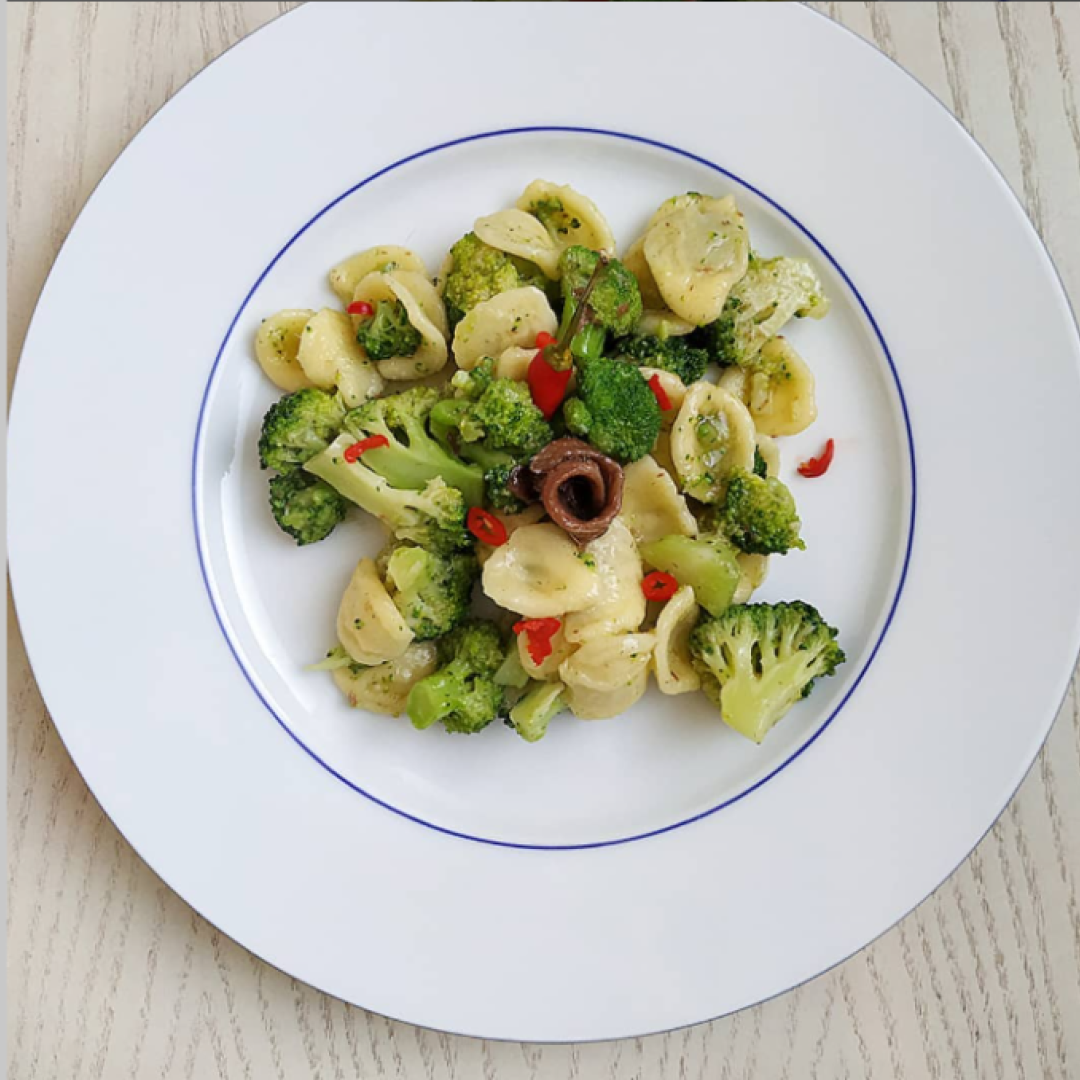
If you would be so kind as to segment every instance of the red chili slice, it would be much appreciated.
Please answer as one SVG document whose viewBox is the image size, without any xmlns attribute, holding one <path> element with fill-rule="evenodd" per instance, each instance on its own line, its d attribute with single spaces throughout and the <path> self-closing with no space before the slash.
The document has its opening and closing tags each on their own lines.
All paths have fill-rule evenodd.
<svg viewBox="0 0 1080 1080">
<path fill-rule="evenodd" d="M 572 368 L 557 370 L 551 366 L 544 356 L 543 349 L 539 349 L 529 366 L 527 379 L 533 401 L 548 421 L 552 418 L 564 400 L 568 384 L 572 374 Z"/>
<path fill-rule="evenodd" d="M 537 666 L 553 652 L 552 639 L 562 626 L 561 621 L 555 618 L 549 617 L 536 619 L 522 620 L 512 626 L 515 634 L 526 633 L 526 644 L 530 657 Z"/>
<path fill-rule="evenodd" d="M 507 530 L 503 522 L 489 512 L 479 507 L 473 507 L 468 510 L 466 522 L 468 530 L 480 541 L 491 546 L 500 546 L 506 543 L 508 538 Z"/>
<path fill-rule="evenodd" d="M 656 398 L 661 411 L 666 412 L 672 409 L 672 404 L 669 397 L 662 384 L 659 374 L 654 374 L 648 381 L 649 386 Z"/>
<path fill-rule="evenodd" d="M 829 437 L 821 454 L 798 465 L 797 470 L 800 475 L 806 478 L 816 478 L 826 474 L 834 458 L 835 444 L 833 439 Z"/>
<path fill-rule="evenodd" d="M 371 317 L 374 313 L 374 309 L 373 305 L 365 301 L 356 301 L 348 305 L 347 310 L 348 314 L 366 317 Z"/>
<path fill-rule="evenodd" d="M 661 571 L 653 571 L 645 576 L 641 585 L 643 593 L 648 601 L 666 601 L 675 595 L 679 587 L 676 578 L 669 573 Z"/>
<path fill-rule="evenodd" d="M 355 463 L 364 452 L 388 446 L 389 442 L 386 436 L 377 434 L 362 439 L 346 448 L 343 453 L 344 460 L 348 463 Z"/>
</svg>

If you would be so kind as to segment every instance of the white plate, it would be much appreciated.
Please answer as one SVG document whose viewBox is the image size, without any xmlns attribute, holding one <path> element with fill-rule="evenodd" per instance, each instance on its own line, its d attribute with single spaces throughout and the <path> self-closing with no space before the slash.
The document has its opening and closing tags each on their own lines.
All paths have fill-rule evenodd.
<svg viewBox="0 0 1080 1080">
<path fill-rule="evenodd" d="M 213 923 L 288 973 L 357 1004 L 423 1025 L 496 1038 L 579 1040 L 639 1034 L 711 1018 L 784 990 L 844 958 L 895 922 L 955 868 L 1004 806 L 1045 738 L 1080 643 L 1080 566 L 1057 559 L 1080 538 L 1078 335 L 1051 264 L 998 173 L 949 116 L 897 67 L 823 18 L 791 4 L 665 7 L 662 36 L 650 6 L 577 6 L 562 13 L 594 59 L 540 79 L 554 9 L 546 5 L 309 5 L 242 43 L 180 93 L 135 140 L 91 199 L 47 284 L 23 352 L 11 423 L 11 548 L 16 601 L 39 683 L 72 756 L 106 811 L 155 870 Z M 850 662 L 756 748 L 723 727 L 703 700 L 649 698 L 622 720 L 587 724 L 564 719 L 535 747 L 498 726 L 468 740 L 346 710 L 327 678 L 301 670 L 329 643 L 337 594 L 371 533 L 354 524 L 300 552 L 270 524 L 254 450 L 258 422 L 273 394 L 250 356 L 254 326 L 276 308 L 329 303 L 324 273 L 338 258 L 378 241 L 413 245 L 432 265 L 478 214 L 506 205 L 536 175 L 574 184 L 597 200 L 625 244 L 663 197 L 686 189 L 738 195 L 758 250 L 814 257 L 835 303 L 828 320 L 792 331 L 818 377 L 819 422 L 784 445 L 786 474 L 832 435 L 838 458 L 827 478 L 796 487 L 809 550 L 778 562 L 763 596 L 808 599 L 839 625 Z"/>
</svg>

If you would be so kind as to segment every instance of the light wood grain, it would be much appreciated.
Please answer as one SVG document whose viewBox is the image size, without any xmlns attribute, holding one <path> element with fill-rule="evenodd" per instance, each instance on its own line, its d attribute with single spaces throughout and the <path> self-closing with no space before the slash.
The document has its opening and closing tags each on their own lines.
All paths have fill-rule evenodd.
<svg viewBox="0 0 1080 1080">
<path fill-rule="evenodd" d="M 1080 1062 L 1080 676 L 1076 679 L 1045 749 L 1006 813 L 956 874 L 901 924 L 854 958 L 802 988 L 742 1014 L 668 1035 L 596 1045 L 540 1047 L 465 1040 L 394 1023 L 324 996 L 254 959 L 199 918 L 138 859 L 101 812 L 70 762 L 42 705 L 9 608 L 9 1076 L 16 1080 L 107 1078 L 431 1078 L 685 1078 L 1077 1080 Z M 234 41 L 292 7 L 291 3 L 8 3 L 9 180 L 9 388 L 34 303 L 59 246 L 93 187 L 132 135 L 184 82 Z M 1076 307 L 1080 302 L 1080 3 L 814 3 L 814 6 L 877 44 L 934 92 L 980 140 L 1025 204 L 1055 259 Z"/>
</svg>

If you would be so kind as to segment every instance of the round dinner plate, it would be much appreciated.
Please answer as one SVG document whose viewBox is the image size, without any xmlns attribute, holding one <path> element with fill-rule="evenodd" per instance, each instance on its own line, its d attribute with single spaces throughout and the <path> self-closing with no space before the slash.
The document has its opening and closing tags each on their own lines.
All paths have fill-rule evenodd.
<svg viewBox="0 0 1080 1080">
<path fill-rule="evenodd" d="M 32 665 L 59 731 L 96 798 L 147 862 L 207 919 L 273 965 L 344 1000 L 421 1025 L 490 1038 L 580 1040 L 636 1035 L 713 1018 L 790 988 L 845 958 L 896 922 L 953 871 L 1004 807 L 1045 739 L 1080 646 L 1080 564 L 1060 557 L 1080 540 L 1080 344 L 1063 290 L 1029 222 L 989 160 L 933 98 L 872 48 L 800 5 L 740 4 L 626 6 L 311 4 L 248 38 L 194 80 L 145 127 L 92 196 L 46 283 L 21 360 L 10 426 L 10 545 L 14 593 Z M 378 546 L 375 530 L 350 521 L 324 543 L 299 551 L 270 522 L 255 451 L 260 416 L 276 395 L 252 359 L 253 330 L 273 310 L 331 304 L 325 271 L 345 255 L 380 242 L 414 247 L 432 268 L 477 216 L 505 206 L 536 176 L 572 185 L 596 200 L 625 247 L 664 197 L 689 190 L 737 196 L 757 251 L 813 258 L 834 304 L 828 319 L 790 332 L 817 377 L 819 420 L 783 446 L 783 474 L 798 498 L 808 549 L 778 562 L 760 596 L 811 601 L 838 627 L 849 661 L 756 747 L 725 727 L 704 698 L 648 696 L 623 718 L 586 724 L 563 716 L 532 746 L 499 724 L 467 739 L 348 709 L 325 674 L 303 670 L 331 643 L 336 600 L 358 555 Z M 832 437 L 838 450 L 827 477 L 800 482 L 793 468 Z M 561 56 L 550 42 L 553 18 L 576 45 Z"/>
</svg>

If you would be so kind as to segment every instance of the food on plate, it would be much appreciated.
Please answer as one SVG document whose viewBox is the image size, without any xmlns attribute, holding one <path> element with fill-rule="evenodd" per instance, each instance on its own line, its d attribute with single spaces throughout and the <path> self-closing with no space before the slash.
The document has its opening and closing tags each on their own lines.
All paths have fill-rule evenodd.
<svg viewBox="0 0 1080 1080">
<path fill-rule="evenodd" d="M 475 734 L 499 720 L 528 743 L 566 729 L 563 714 L 591 720 L 617 716 L 643 697 L 651 675 L 666 696 L 704 691 L 729 728 L 756 742 L 845 659 L 834 629 L 805 601 L 750 602 L 767 577 L 769 559 L 808 549 L 793 491 L 784 480 L 779 439 L 800 433 L 817 419 L 816 386 L 810 368 L 786 336 L 796 319 L 822 319 L 830 306 L 816 269 L 807 258 L 757 255 L 735 197 L 688 193 L 664 201 L 620 261 L 611 227 L 593 201 L 566 185 L 536 179 L 513 204 L 481 217 L 450 249 L 433 279 L 419 254 L 384 243 L 349 256 L 330 270 L 329 283 L 342 308 L 291 308 L 263 319 L 255 338 L 255 358 L 283 396 L 266 411 L 258 443 L 260 466 L 269 471 L 269 511 L 282 532 L 303 547 L 326 539 L 349 513 L 363 512 L 381 521 L 389 536 L 377 558 L 360 551 L 337 610 L 337 642 L 314 668 L 328 672 L 350 706 L 461 734 Z M 835 456 L 831 439 L 790 478 L 824 476 Z"/>
</svg>

